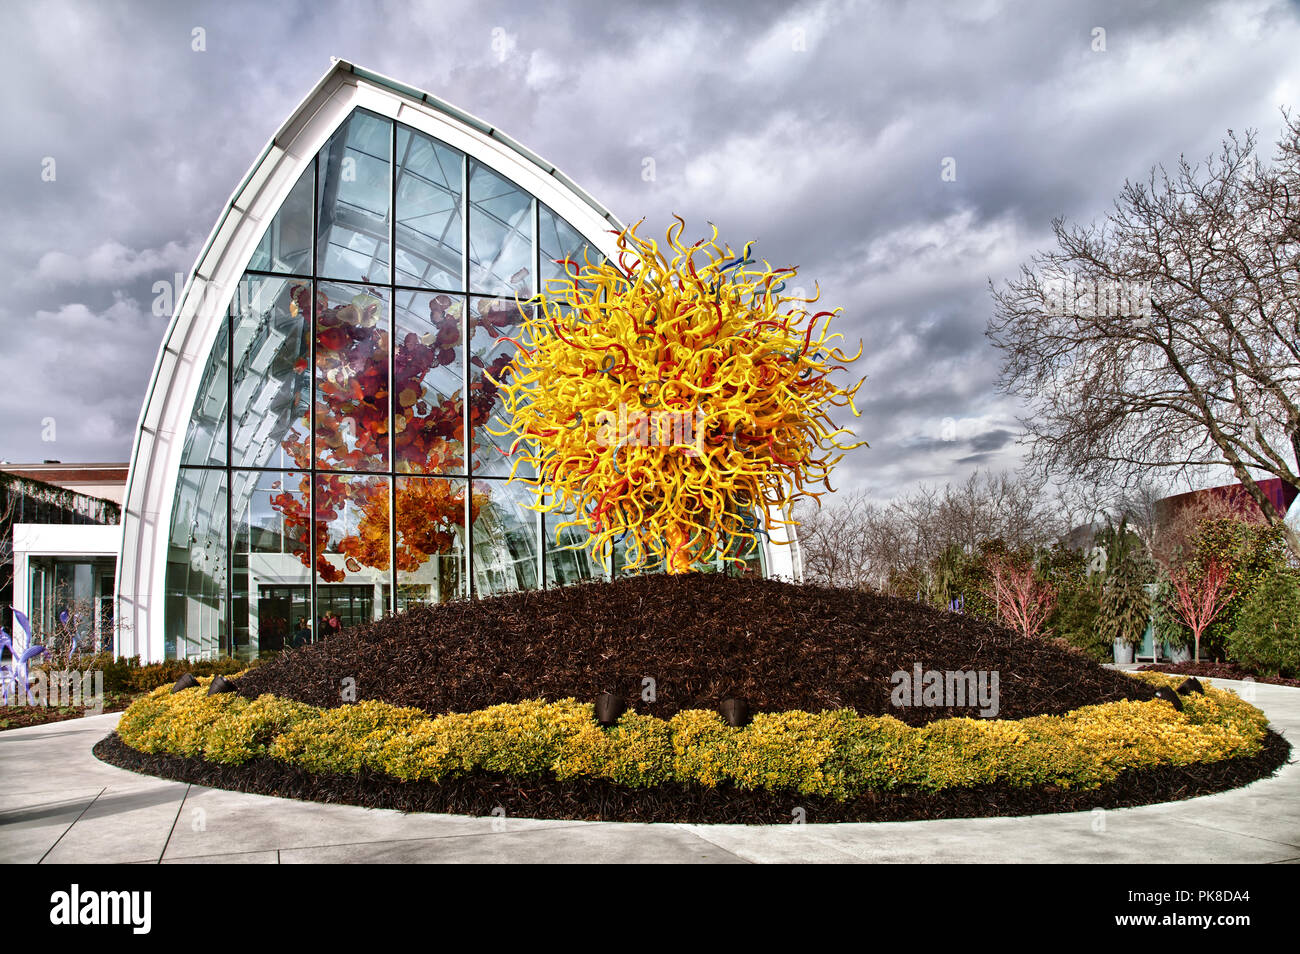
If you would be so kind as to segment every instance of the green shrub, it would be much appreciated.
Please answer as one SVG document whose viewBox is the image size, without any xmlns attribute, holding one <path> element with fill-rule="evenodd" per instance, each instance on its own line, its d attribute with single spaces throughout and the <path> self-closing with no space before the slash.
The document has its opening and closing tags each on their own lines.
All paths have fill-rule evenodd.
<svg viewBox="0 0 1300 954">
<path fill-rule="evenodd" d="M 1293 676 L 1300 672 L 1300 584 L 1293 573 L 1275 573 L 1256 587 L 1238 613 L 1234 628 L 1227 637 L 1227 657 L 1250 671 L 1263 675 L 1278 675 Z"/>
<path fill-rule="evenodd" d="M 132 676 L 139 668 L 139 657 L 121 658 L 115 657 L 110 653 L 87 654 L 74 654 L 70 657 L 59 655 L 42 657 L 36 667 L 47 672 L 67 670 L 82 672 L 101 671 L 104 675 L 104 692 L 109 693 L 121 693 L 133 691 Z"/>
<path fill-rule="evenodd" d="M 1212 559 L 1232 567 L 1228 584 L 1236 594 L 1202 636 L 1201 658 L 1220 659 L 1226 657 L 1228 636 L 1237 628 L 1237 617 L 1258 586 L 1268 579 L 1288 570 L 1288 555 L 1283 528 L 1280 524 L 1269 526 L 1232 518 L 1205 520 L 1198 528 L 1193 538 L 1195 564 L 1202 567 Z"/>
<path fill-rule="evenodd" d="M 1098 623 L 1100 612 L 1100 590 L 1097 585 L 1086 580 L 1071 580 L 1058 590 L 1058 601 L 1048 622 L 1049 630 L 1098 662 L 1108 662 L 1112 657 L 1112 643 L 1099 632 Z"/>
<path fill-rule="evenodd" d="M 865 792 L 905 788 L 932 791 L 997 783 L 1093 789 L 1129 769 L 1249 756 L 1259 752 L 1268 723 L 1263 714 L 1231 693 L 1213 688 L 1185 697 L 1182 712 L 1162 700 L 1124 701 L 1084 707 L 1059 716 L 1037 716 L 1020 720 L 946 718 L 915 729 L 890 716 L 860 716 L 852 711 L 759 713 L 744 729 L 727 726 L 715 711 L 684 710 L 668 721 L 629 711 L 609 730 L 595 724 L 590 703 L 529 701 L 437 716 L 372 700 L 323 710 L 265 695 L 252 702 L 230 693 L 209 697 L 204 684 L 175 694 L 163 686 L 135 702 L 121 718 L 118 731 L 123 743 L 142 751 L 201 757 L 231 765 L 266 756 L 316 772 L 355 774 L 366 768 L 397 779 L 435 781 L 479 770 L 523 777 L 548 773 L 558 778 L 600 778 L 638 789 L 673 782 L 850 798 Z M 1151 684 L 1174 685 L 1182 678 L 1146 672 L 1135 676 Z"/>
<path fill-rule="evenodd" d="M 184 673 L 192 673 L 196 678 L 220 675 L 232 675 L 250 668 L 249 663 L 234 658 L 224 657 L 219 659 L 194 661 L 182 660 L 169 660 L 159 663 L 148 664 L 134 669 L 130 675 L 130 688 L 139 691 L 147 692 L 159 687 L 173 685 Z"/>
<path fill-rule="evenodd" d="M 248 662 L 228 657 L 199 661 L 173 660 L 142 665 L 137 657 L 116 657 L 109 653 L 43 657 L 37 668 L 48 670 L 100 671 L 104 673 L 104 689 L 106 693 L 129 692 L 149 692 L 162 686 L 172 686 L 184 673 L 191 673 L 197 677 L 208 677 L 220 674 L 229 676 L 256 667 L 266 660 L 261 658 Z"/>
<path fill-rule="evenodd" d="M 1168 577 L 1162 573 L 1157 582 L 1156 592 L 1152 600 L 1152 617 L 1154 637 L 1157 646 L 1162 644 L 1172 648 L 1191 648 L 1194 643 L 1194 636 L 1191 630 L 1183 621 L 1174 610 L 1174 588 Z"/>
</svg>

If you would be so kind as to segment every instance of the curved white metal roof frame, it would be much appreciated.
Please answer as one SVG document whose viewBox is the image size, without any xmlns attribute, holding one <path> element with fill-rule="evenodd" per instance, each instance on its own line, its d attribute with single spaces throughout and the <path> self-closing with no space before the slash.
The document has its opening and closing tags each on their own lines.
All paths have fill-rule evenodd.
<svg viewBox="0 0 1300 954">
<path fill-rule="evenodd" d="M 267 144 L 230 197 L 190 272 L 156 359 L 135 436 L 123 512 L 123 544 L 117 570 L 118 619 L 123 623 L 122 644 L 145 659 L 163 659 L 166 551 L 183 444 L 202 375 L 234 291 L 264 231 L 305 168 L 354 109 L 360 107 L 425 132 L 491 167 L 552 209 L 609 258 L 617 257 L 616 232 L 624 228 L 617 218 L 557 168 L 490 125 L 425 92 L 338 59 Z M 798 577 L 797 558 L 793 547 L 767 546 L 769 571 Z"/>
</svg>

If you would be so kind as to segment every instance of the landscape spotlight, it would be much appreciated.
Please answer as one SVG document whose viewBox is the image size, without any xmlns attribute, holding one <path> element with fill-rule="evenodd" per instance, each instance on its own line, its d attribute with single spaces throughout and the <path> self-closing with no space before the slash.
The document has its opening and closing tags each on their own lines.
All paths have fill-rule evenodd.
<svg viewBox="0 0 1300 954">
<path fill-rule="evenodd" d="M 187 672 L 180 677 L 173 686 L 172 691 L 174 693 L 200 685 L 192 673 Z"/>
<path fill-rule="evenodd" d="M 725 722 L 731 727 L 745 727 L 751 720 L 751 715 L 748 703 L 744 699 L 729 698 L 722 701 L 718 710 Z"/>
<path fill-rule="evenodd" d="M 600 725 L 607 727 L 615 724 L 626 709 L 626 704 L 622 698 L 607 692 L 602 692 L 594 700 L 595 716 Z"/>
<path fill-rule="evenodd" d="M 1175 691 L 1167 687 L 1160 687 L 1155 694 L 1155 698 L 1164 700 L 1171 703 L 1178 711 L 1183 711 L 1183 704 L 1181 699 Z"/>
<path fill-rule="evenodd" d="M 221 675 L 216 675 L 210 685 L 207 695 L 210 696 L 235 691 L 236 687 L 234 682 L 227 679 Z"/>
</svg>

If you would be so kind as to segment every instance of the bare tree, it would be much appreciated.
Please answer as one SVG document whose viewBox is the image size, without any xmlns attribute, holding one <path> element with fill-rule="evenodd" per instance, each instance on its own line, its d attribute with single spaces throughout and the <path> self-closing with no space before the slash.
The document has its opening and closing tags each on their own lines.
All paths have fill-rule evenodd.
<svg viewBox="0 0 1300 954">
<path fill-rule="evenodd" d="M 1236 594 L 1236 589 L 1230 585 L 1231 568 L 1219 561 L 1211 559 L 1200 574 L 1194 574 L 1189 566 L 1176 567 L 1171 572 L 1172 596 L 1169 601 L 1169 609 L 1193 632 L 1194 644 L 1194 662 L 1200 663 L 1199 651 L 1204 632 L 1226 607 Z"/>
<path fill-rule="evenodd" d="M 925 485 L 883 504 L 875 504 L 862 491 L 829 501 L 822 509 L 801 509 L 799 536 L 806 578 L 834 585 L 883 589 L 892 581 L 921 586 L 932 562 L 947 548 L 956 544 L 972 554 L 983 541 L 1000 539 L 1012 548 L 1052 543 L 1069 529 L 1042 483 L 1027 477 L 975 472 L 962 484 Z"/>
<path fill-rule="evenodd" d="M 873 548 L 868 542 L 875 508 L 861 491 L 846 495 L 823 507 L 805 505 L 800 509 L 798 535 L 805 576 L 808 580 L 830 585 L 862 588 L 873 584 L 870 559 Z"/>
<path fill-rule="evenodd" d="M 1172 173 L 1158 166 L 1144 182 L 1128 182 L 1103 222 L 1082 226 L 1053 222 L 1058 250 L 1041 253 L 1002 289 L 991 288 L 996 310 L 986 333 L 1003 354 L 1002 389 L 1030 399 L 1032 411 L 1022 422 L 1033 438 L 1031 462 L 1043 473 L 1065 473 L 1076 481 L 1133 483 L 1158 469 L 1174 477 L 1190 477 L 1215 464 L 1229 467 L 1271 524 L 1283 524 L 1291 552 L 1300 558 L 1300 537 L 1261 489 L 1257 479 L 1271 476 L 1300 488 L 1300 160 L 1300 123 L 1284 112 L 1285 127 L 1271 166 L 1256 158 L 1254 134 L 1228 136 L 1218 154 L 1195 166 L 1182 158 Z"/>
<path fill-rule="evenodd" d="M 12 593 L 12 586 L 14 579 L 13 529 L 17 508 L 17 497 L 11 488 L 0 485 L 0 593 Z M 10 609 L 6 606 L 0 605 L 0 624 L 6 623 Z"/>
<path fill-rule="evenodd" d="M 1168 572 L 1174 567 L 1192 559 L 1196 548 L 1196 534 L 1207 523 L 1223 520 L 1233 520 L 1248 523 L 1263 522 L 1257 513 L 1245 512 L 1230 499 L 1222 496 L 1201 494 L 1195 497 L 1170 512 L 1162 514 L 1147 545 L 1148 551 L 1158 565 Z"/>
<path fill-rule="evenodd" d="M 995 604 L 999 618 L 1008 626 L 1028 638 L 1041 635 L 1056 603 L 1057 593 L 1050 582 L 1038 579 L 1032 565 L 1017 566 L 1013 561 L 999 557 L 991 562 L 991 577 L 986 592 Z"/>
</svg>

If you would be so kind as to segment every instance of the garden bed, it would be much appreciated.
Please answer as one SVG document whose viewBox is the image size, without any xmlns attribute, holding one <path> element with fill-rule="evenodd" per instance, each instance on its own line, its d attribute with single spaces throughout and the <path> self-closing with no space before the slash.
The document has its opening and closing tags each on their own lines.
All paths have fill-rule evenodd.
<svg viewBox="0 0 1300 954">
<path fill-rule="evenodd" d="M 1104 668 L 1069 650 L 967 617 L 859 592 L 712 575 L 653 576 L 418 609 L 314 646 L 292 651 L 234 678 L 235 690 L 208 695 L 211 676 L 180 692 L 162 685 L 134 703 L 95 754 L 125 768 L 206 785 L 275 795 L 411 810 L 556 818 L 701 822 L 861 821 L 1018 814 L 1163 802 L 1233 787 L 1274 772 L 1290 751 L 1259 710 L 1231 693 L 1210 687 L 1173 695 L 1184 679 L 1156 673 L 1131 675 Z M 974 718 L 974 705 L 895 705 L 892 674 L 914 670 L 999 672 L 998 718 Z M 620 696 L 629 710 L 604 727 L 596 721 L 592 699 L 603 690 Z M 726 697 L 747 699 L 753 716 L 730 725 L 717 710 Z"/>
<path fill-rule="evenodd" d="M 60 706 L 15 705 L 0 706 L 0 731 L 12 730 L 125 710 L 139 694 L 135 693 L 122 692 L 118 693 L 106 693 L 102 708 L 97 711 L 95 707 L 78 705 Z"/>
<path fill-rule="evenodd" d="M 135 703 L 95 753 L 127 769 L 246 791 L 402 809 L 476 813 L 488 800 L 513 815 L 613 819 L 774 821 L 774 813 L 815 808 L 823 820 L 872 820 L 1022 813 L 1166 801 L 1231 787 L 1269 774 L 1286 760 L 1290 747 L 1268 728 L 1264 714 L 1231 693 L 1212 688 L 1179 696 L 1178 707 L 1165 699 L 1112 702 L 1024 720 L 946 719 L 915 728 L 888 716 L 860 716 L 852 711 L 760 713 L 747 727 L 727 726 L 716 712 L 690 709 L 665 720 L 629 711 L 610 727 L 596 725 L 591 703 L 531 701 L 439 716 L 375 701 L 323 709 L 265 694 L 252 702 L 232 693 L 207 694 L 211 679 L 177 693 L 161 687 Z M 1132 678 L 1147 685 L 1172 686 L 1174 677 L 1146 673 Z"/>
</svg>

